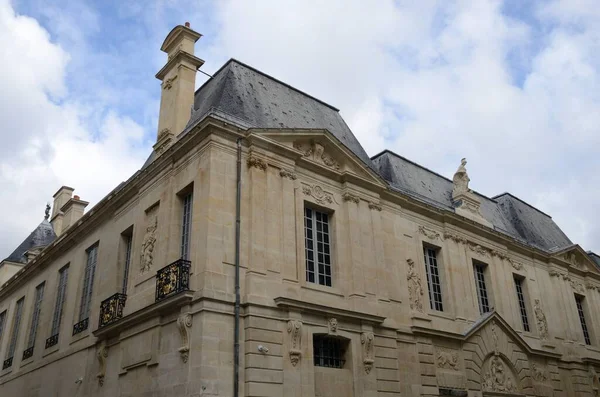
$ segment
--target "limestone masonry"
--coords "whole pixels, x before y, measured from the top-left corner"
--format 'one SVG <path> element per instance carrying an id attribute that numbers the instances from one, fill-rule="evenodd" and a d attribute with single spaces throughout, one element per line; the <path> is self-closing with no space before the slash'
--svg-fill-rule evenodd
<path id="1" fill-rule="evenodd" d="M 460 162 L 452 181 L 387 150 L 370 159 L 335 108 L 238 61 L 230 60 L 195 92 L 196 72 L 204 62 L 194 55 L 194 45 L 201 36 L 187 25 L 173 28 L 161 48 L 169 58 L 156 76 L 161 82 L 161 101 L 156 143 L 144 166 L 90 209 L 71 187 L 60 187 L 40 224 L 0 266 L 0 396 L 123 396 L 355 396 L 597 396 L 600 386 L 600 257 L 571 242 L 549 216 L 508 193 L 489 198 L 471 190 L 466 158 Z M 239 271 L 239 303 L 236 307 L 236 263 Z"/>

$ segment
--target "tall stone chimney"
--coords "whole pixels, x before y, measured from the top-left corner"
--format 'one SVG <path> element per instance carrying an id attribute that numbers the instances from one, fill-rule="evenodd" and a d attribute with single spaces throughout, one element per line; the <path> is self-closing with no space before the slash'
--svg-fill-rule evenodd
<path id="1" fill-rule="evenodd" d="M 79 220 L 83 216 L 84 210 L 89 203 L 80 199 L 78 195 L 72 196 L 74 189 L 63 185 L 53 196 L 54 200 L 52 211 L 52 216 L 50 221 L 57 236 L 61 235 L 64 231 Z"/>
<path id="2" fill-rule="evenodd" d="M 204 61 L 194 56 L 194 44 L 202 35 L 189 28 L 189 23 L 186 22 L 185 26 L 178 25 L 168 34 L 161 47 L 161 51 L 168 53 L 168 60 L 164 67 L 156 74 L 156 78 L 162 81 L 161 88 L 161 100 L 159 116 L 157 141 L 153 148 L 159 155 L 171 145 L 175 136 L 182 132 L 189 121 L 194 100 L 196 71 L 203 65 Z"/>

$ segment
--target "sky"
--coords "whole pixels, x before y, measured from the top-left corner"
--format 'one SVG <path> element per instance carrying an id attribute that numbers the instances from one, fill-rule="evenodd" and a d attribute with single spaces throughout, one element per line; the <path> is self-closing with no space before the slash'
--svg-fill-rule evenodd
<path id="1" fill-rule="evenodd" d="M 187 21 L 204 36 L 196 44 L 196 55 L 205 60 L 202 70 L 210 74 L 233 57 L 339 108 L 340 112 L 370 156 L 388 148 L 451 179 L 462 158 L 467 157 L 471 188 L 490 197 L 507 191 L 550 215 L 572 241 L 591 251 L 600 252 L 600 12 L 597 0 L 493 0 L 459 1 L 269 0 L 249 1 L 155 0 L 136 1 L 0 0 L 0 205 L 5 215 L 0 220 L 0 257 L 5 258 L 43 219 L 45 206 L 60 186 L 67 185 L 92 206 L 141 167 L 155 143 L 161 84 L 154 76 L 167 60 L 159 48 L 171 28 Z M 207 78 L 198 73 L 197 86 Z"/>

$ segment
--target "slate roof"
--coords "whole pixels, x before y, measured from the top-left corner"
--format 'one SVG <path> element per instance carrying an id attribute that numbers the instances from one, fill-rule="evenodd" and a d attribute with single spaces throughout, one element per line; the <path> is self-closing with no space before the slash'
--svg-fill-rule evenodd
<path id="1" fill-rule="evenodd" d="M 548 251 L 555 251 L 573 244 L 554 222 L 551 217 L 512 195 L 506 193 L 490 198 L 475 192 L 481 201 L 481 212 L 484 218 L 492 224 L 494 229 L 510 236 L 526 244 Z M 371 160 L 382 177 L 387 180 L 394 189 L 439 208 L 453 210 L 452 201 L 452 181 L 409 160 L 388 150 L 374 156 Z"/>
<path id="2" fill-rule="evenodd" d="M 55 239 L 56 235 L 50 222 L 45 218 L 30 235 L 5 259 L 7 261 L 25 263 L 27 262 L 25 255 L 27 251 L 37 247 L 44 247 L 52 243 Z"/>

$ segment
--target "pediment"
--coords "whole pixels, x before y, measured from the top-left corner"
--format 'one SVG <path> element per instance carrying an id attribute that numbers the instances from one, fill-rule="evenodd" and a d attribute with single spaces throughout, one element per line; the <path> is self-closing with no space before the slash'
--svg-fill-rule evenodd
<path id="1" fill-rule="evenodd" d="M 464 341 L 469 342 L 474 339 L 481 338 L 486 342 L 485 346 L 489 351 L 483 353 L 487 354 L 501 350 L 506 350 L 510 340 L 524 352 L 530 352 L 531 348 L 521 337 L 495 310 L 486 314 L 477 322 L 470 327 L 464 334 Z"/>
<path id="2" fill-rule="evenodd" d="M 574 245 L 552 254 L 552 257 L 570 268 L 585 272 L 589 272 L 600 275 L 600 272 L 594 262 L 582 248 L 578 245 Z"/>
<path id="3" fill-rule="evenodd" d="M 251 131 L 250 140 L 257 137 L 266 138 L 281 147 L 288 149 L 288 153 L 294 153 L 298 163 L 335 173 L 342 177 L 348 177 L 386 188 L 387 183 L 373 170 L 369 167 L 357 156 L 327 130 L 272 130 L 256 129 Z"/>

